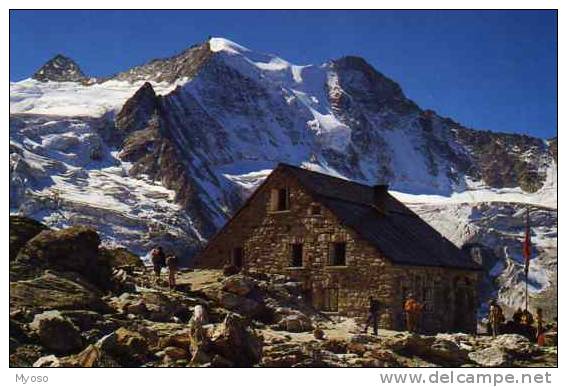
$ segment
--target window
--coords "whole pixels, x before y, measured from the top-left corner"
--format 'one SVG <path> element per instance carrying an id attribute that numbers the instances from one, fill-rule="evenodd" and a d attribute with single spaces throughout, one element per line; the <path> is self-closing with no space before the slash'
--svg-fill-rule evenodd
<path id="1" fill-rule="evenodd" d="M 331 244 L 329 254 L 329 260 L 328 264 L 332 266 L 346 266 L 346 243 L 342 242 L 336 242 Z"/>
<path id="2" fill-rule="evenodd" d="M 303 244 L 296 243 L 298 244 L 292 244 L 291 247 L 291 266 L 294 267 L 302 267 L 303 265 Z"/>
<path id="3" fill-rule="evenodd" d="M 243 248 L 241 247 L 237 247 L 232 249 L 231 254 L 231 264 L 238 268 L 242 268 L 244 261 L 244 255 Z"/>
<path id="4" fill-rule="evenodd" d="M 271 200 L 270 205 L 271 211 L 285 211 L 289 210 L 289 190 L 286 186 L 285 188 L 276 189 L 272 189 L 271 194 Z"/>
<path id="5" fill-rule="evenodd" d="M 313 204 L 311 207 L 311 215 L 321 215 L 321 206 L 318 204 Z"/>
<path id="6" fill-rule="evenodd" d="M 328 312 L 338 312 L 338 288 L 326 288 L 328 289 L 324 289 L 322 310 Z"/>

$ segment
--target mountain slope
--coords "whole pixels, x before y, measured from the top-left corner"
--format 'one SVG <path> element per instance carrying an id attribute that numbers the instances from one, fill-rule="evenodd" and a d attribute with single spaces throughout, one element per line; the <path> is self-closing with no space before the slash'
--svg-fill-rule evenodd
<path id="1" fill-rule="evenodd" d="M 400 86 L 359 57 L 345 57 L 319 65 L 297 66 L 273 55 L 257 53 L 225 39 L 214 38 L 170 58 L 154 61 L 88 85 L 77 82 L 41 82 L 32 79 L 11 84 L 11 211 L 26 213 L 53 225 L 62 225 L 85 220 L 101 225 L 103 237 L 142 252 L 158 241 L 187 255 L 217 230 L 278 162 L 285 162 L 369 184 L 389 183 L 400 199 L 411 205 L 443 233 L 450 234 L 457 230 L 469 230 L 461 235 L 447 235 L 460 245 L 476 243 L 495 253 L 489 267 L 497 281 L 490 289 L 505 289 L 501 296 L 517 304 L 521 271 L 516 254 L 511 262 L 508 255 L 498 252 L 521 236 L 498 223 L 511 207 L 519 220 L 523 203 L 536 204 L 545 214 L 542 227 L 551 230 L 535 243 L 551 243 L 535 290 L 544 290 L 554 274 L 556 231 L 556 143 L 530 137 L 473 130 L 419 106 L 405 96 Z M 480 212 L 488 221 L 476 222 Z M 47 199 L 57 191 L 55 203 Z M 499 263 L 510 269 L 497 270 Z M 64 211 L 66 218 L 55 215 Z"/>

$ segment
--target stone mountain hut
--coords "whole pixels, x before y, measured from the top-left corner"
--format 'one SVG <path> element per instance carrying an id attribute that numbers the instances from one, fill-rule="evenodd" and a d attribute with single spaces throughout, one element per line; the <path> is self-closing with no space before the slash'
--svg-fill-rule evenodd
<path id="1" fill-rule="evenodd" d="M 368 186 L 280 163 L 276 168 L 227 223 L 209 242 L 203 251 L 195 257 L 195 266 L 202 268 L 221 268 L 230 262 L 246 273 L 267 273 L 287 275 L 302 283 L 303 290 L 314 307 L 325 312 L 351 316 L 366 316 L 369 296 L 376 298 L 381 302 L 380 327 L 389 329 L 404 330 L 403 301 L 410 292 L 425 305 L 421 325 L 425 332 L 460 331 L 473 332 L 476 328 L 477 284 L 480 279 L 480 267 L 467 255 L 389 193 L 386 185 Z"/>

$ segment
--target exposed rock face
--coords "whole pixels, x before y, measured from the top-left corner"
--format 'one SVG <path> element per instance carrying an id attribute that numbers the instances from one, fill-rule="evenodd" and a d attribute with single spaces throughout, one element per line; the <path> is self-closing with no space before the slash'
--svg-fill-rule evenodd
<path id="1" fill-rule="evenodd" d="M 130 82 L 142 81 L 165 82 L 171 83 L 183 78 L 191 78 L 195 76 L 205 62 L 210 58 L 211 54 L 209 42 L 199 45 L 195 45 L 179 54 L 169 58 L 163 59 L 155 59 L 143 65 L 135 67 L 127 71 L 115 75 L 110 79 L 119 80 L 124 80 Z"/>
<path id="2" fill-rule="evenodd" d="M 150 83 L 146 82 L 125 104 L 115 119 L 116 127 L 123 135 L 145 128 L 152 116 L 156 114 L 159 104 L 159 99 L 156 94 Z M 127 161 L 127 150 L 124 156 Z"/>
<path id="3" fill-rule="evenodd" d="M 470 172 L 483 179 L 487 184 L 496 188 L 503 188 L 520 186 L 525 192 L 536 192 L 542 187 L 546 177 L 545 170 L 539 170 L 538 158 L 547 152 L 553 156 L 553 149 L 547 147 L 543 140 L 528 136 L 482 131 L 474 131 L 455 124 L 456 138 L 466 147 L 471 150 L 470 154 L 474 161 L 474 170 Z"/>
<path id="4" fill-rule="evenodd" d="M 65 56 L 58 54 L 43 65 L 31 78 L 44 82 L 52 81 L 57 82 L 85 82 L 88 78 L 83 73 L 77 64 L 71 59 Z"/>

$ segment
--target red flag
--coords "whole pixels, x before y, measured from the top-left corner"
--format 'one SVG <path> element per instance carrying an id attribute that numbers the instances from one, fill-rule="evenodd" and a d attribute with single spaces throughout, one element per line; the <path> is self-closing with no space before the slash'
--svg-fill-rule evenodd
<path id="1" fill-rule="evenodd" d="M 529 269 L 529 265 L 531 256 L 531 247 L 532 249 L 531 240 L 530 224 L 529 217 L 529 207 L 527 211 L 527 212 L 525 236 L 523 245 L 524 265 L 524 271 L 527 275 Z"/>

